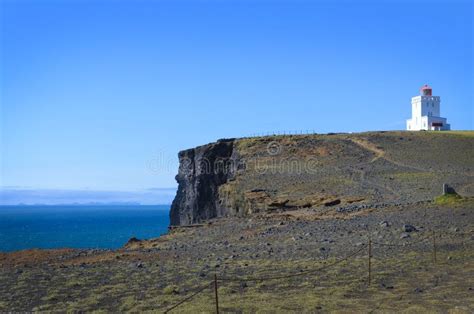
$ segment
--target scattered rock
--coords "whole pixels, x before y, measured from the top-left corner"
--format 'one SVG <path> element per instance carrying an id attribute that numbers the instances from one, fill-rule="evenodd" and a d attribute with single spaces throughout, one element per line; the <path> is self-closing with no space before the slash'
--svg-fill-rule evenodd
<path id="1" fill-rule="evenodd" d="M 404 226 L 403 224 L 402 230 L 405 232 L 413 232 L 418 231 L 414 226 L 409 224 L 405 224 Z"/>
<path id="2" fill-rule="evenodd" d="M 268 204 L 269 211 L 270 210 L 279 208 L 283 208 L 286 207 L 286 206 L 289 201 L 289 199 L 280 199 L 278 200 L 274 200 Z"/>
<path id="3" fill-rule="evenodd" d="M 337 205 L 341 203 L 341 200 L 340 199 L 336 199 L 336 200 L 329 201 L 324 203 L 324 206 L 330 207 L 328 206 L 333 206 Z"/>
<path id="4" fill-rule="evenodd" d="M 130 238 L 127 242 L 127 244 L 129 244 L 141 242 L 141 240 L 135 237 Z"/>
<path id="5" fill-rule="evenodd" d="M 405 239 L 410 238 L 410 234 L 406 233 L 402 233 L 400 237 L 400 239 Z"/>
<path id="6" fill-rule="evenodd" d="M 351 205 L 337 208 L 336 211 L 342 213 L 347 213 L 359 211 L 365 209 L 371 208 L 372 207 L 376 208 L 379 206 L 377 205 L 370 206 L 369 204 L 364 204 L 356 205 L 358 204 L 353 204 Z"/>
<path id="7" fill-rule="evenodd" d="M 394 286 L 392 285 L 387 285 L 384 283 L 382 283 L 381 286 L 382 288 L 389 289 L 389 290 L 394 289 Z"/>
<path id="8" fill-rule="evenodd" d="M 378 224 L 382 227 L 389 227 L 390 225 L 387 221 L 383 221 Z"/>

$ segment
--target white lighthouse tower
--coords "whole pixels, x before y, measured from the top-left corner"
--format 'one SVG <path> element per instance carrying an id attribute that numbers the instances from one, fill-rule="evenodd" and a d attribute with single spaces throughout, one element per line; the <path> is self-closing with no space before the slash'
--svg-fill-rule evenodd
<path id="1" fill-rule="evenodd" d="M 432 96 L 432 88 L 425 84 L 420 90 L 420 95 L 413 97 L 411 101 L 412 107 L 412 118 L 407 120 L 407 130 L 411 131 L 428 130 L 450 130 L 450 124 L 447 124 L 447 119 L 440 117 L 440 96 Z"/>

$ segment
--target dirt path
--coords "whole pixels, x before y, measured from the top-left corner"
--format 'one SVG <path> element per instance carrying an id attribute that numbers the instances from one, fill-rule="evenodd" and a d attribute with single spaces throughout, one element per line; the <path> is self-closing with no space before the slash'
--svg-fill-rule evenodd
<path id="1" fill-rule="evenodd" d="M 418 171 L 423 172 L 431 172 L 434 170 L 427 170 L 427 169 L 411 165 L 395 160 L 388 156 L 385 151 L 374 144 L 370 142 L 366 139 L 358 138 L 350 138 L 351 141 L 361 147 L 375 154 L 375 157 L 371 160 L 371 164 L 372 163 L 380 159 L 383 159 L 391 163 L 400 167 L 407 168 Z M 456 174 L 465 175 L 470 177 L 474 177 L 474 174 L 466 172 L 461 174 L 454 172 Z"/>
<path id="2" fill-rule="evenodd" d="M 400 167 L 407 168 L 423 172 L 427 172 L 428 170 L 418 167 L 410 165 L 393 159 L 388 156 L 387 155 L 385 151 L 374 144 L 365 139 L 357 138 L 351 138 L 350 140 L 354 143 L 363 148 L 375 154 L 375 157 L 371 160 L 371 164 L 372 163 L 380 159 L 383 159 L 391 163 Z"/>

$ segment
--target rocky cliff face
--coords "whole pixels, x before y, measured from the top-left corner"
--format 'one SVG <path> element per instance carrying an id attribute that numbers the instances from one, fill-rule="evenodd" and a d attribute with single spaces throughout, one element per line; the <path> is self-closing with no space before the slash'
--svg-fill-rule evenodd
<path id="1" fill-rule="evenodd" d="M 451 185 L 463 196 L 474 196 L 474 156 L 471 152 L 474 145 L 474 132 L 369 132 L 356 134 L 346 134 L 275 136 L 224 140 L 180 152 L 179 156 L 180 166 L 176 179 L 179 185 L 170 213 L 171 225 L 183 225 L 201 222 L 211 218 L 227 216 L 245 216 L 257 213 L 304 209 L 308 212 L 332 210 L 339 212 L 348 212 L 366 208 L 376 208 L 381 204 L 406 203 L 432 199 L 441 193 L 443 182 Z"/>
<path id="2" fill-rule="evenodd" d="M 170 219 L 171 225 L 183 225 L 196 223 L 211 218 L 225 216 L 226 210 L 220 205 L 218 191 L 220 186 L 230 180 L 234 175 L 234 161 L 238 158 L 233 154 L 234 150 L 234 139 L 228 139 L 219 141 L 214 143 L 179 152 L 179 171 L 176 177 L 178 184 L 178 189 L 177 194 L 171 206 Z"/>

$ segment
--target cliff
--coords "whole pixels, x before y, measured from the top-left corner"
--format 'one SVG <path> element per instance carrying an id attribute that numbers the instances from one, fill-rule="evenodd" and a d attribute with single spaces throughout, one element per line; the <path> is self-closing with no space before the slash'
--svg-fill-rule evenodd
<path id="1" fill-rule="evenodd" d="M 461 132 L 372 132 L 353 134 L 274 136 L 224 140 L 179 152 L 180 167 L 176 179 L 179 185 L 170 213 L 171 225 L 185 225 L 201 222 L 211 218 L 227 216 L 246 216 L 255 213 L 301 209 L 318 210 L 333 208 L 339 211 L 351 211 L 363 207 L 412 202 L 431 199 L 441 193 L 443 183 L 450 183 L 461 195 L 474 196 L 473 172 L 474 158 L 474 131 Z"/>
<path id="2" fill-rule="evenodd" d="M 219 187 L 227 182 L 233 177 L 234 173 L 231 163 L 237 157 L 233 155 L 234 149 L 234 139 L 229 139 L 179 152 L 179 171 L 176 177 L 178 184 L 178 189 L 177 194 L 172 204 L 170 215 L 170 219 L 171 225 L 178 225 L 189 224 L 199 222 L 210 218 L 222 216 L 227 214 L 228 209 L 224 208 L 219 201 L 220 197 L 218 191 Z"/>

